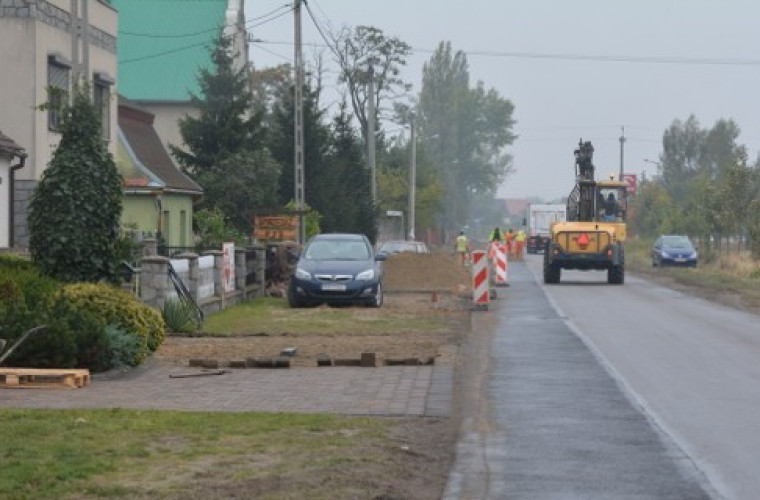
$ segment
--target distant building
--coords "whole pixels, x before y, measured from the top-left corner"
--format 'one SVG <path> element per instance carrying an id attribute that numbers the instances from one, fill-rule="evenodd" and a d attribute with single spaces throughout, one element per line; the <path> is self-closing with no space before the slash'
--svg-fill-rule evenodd
<path id="1" fill-rule="evenodd" d="M 0 0 L 0 76 L 0 129 L 25 147 L 27 158 L 24 167 L 15 172 L 13 227 L 9 232 L 13 237 L 8 246 L 28 248 L 27 215 L 30 196 L 45 170 L 60 139 L 57 127 L 60 119 L 59 107 L 69 95 L 77 76 L 92 85 L 94 101 L 100 108 L 104 136 L 111 154 L 115 152 L 116 109 L 115 86 L 117 63 L 116 47 L 117 27 L 117 12 L 106 0 Z M 47 110 L 41 110 L 39 106 L 46 103 L 52 104 Z M 49 96 L 47 91 L 53 87 L 59 91 Z"/>
<path id="2" fill-rule="evenodd" d="M 212 69 L 210 50 L 218 36 L 220 28 L 233 38 L 233 51 L 240 69 L 248 62 L 248 49 L 243 0 L 205 0 L 201 1 L 175 0 L 111 0 L 119 13 L 119 27 L 120 35 L 118 51 L 119 67 L 118 79 L 120 94 L 154 115 L 154 127 L 165 147 L 183 145 L 177 122 L 186 115 L 195 116 L 196 112 L 190 101 L 191 95 L 202 96 L 198 80 L 201 69 Z"/>
<path id="3" fill-rule="evenodd" d="M 168 247 L 193 247 L 192 226 L 194 204 L 202 195 L 202 188 L 177 169 L 153 127 L 154 115 L 120 97 L 118 112 L 118 145 L 116 159 L 117 166 L 124 179 L 124 199 L 122 215 L 122 225 L 131 227 L 143 234 L 147 233 L 153 236 L 160 236 Z"/>
<path id="4" fill-rule="evenodd" d="M 0 130 L 0 248 L 9 248 L 13 239 L 13 230 L 12 219 L 14 200 L 13 201 L 14 193 L 13 187 L 14 183 L 15 171 L 23 167 L 26 159 L 26 153 L 22 147 L 17 144 L 9 137 L 5 135 Z"/>

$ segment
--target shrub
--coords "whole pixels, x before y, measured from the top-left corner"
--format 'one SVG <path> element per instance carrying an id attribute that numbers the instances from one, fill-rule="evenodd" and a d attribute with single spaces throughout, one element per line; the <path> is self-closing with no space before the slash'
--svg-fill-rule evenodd
<path id="1" fill-rule="evenodd" d="M 0 302 L 8 300 L 23 300 L 32 310 L 39 311 L 49 310 L 56 292 L 62 287 L 58 281 L 40 274 L 33 266 L 29 267 L 24 264 L 16 265 L 0 265 Z"/>
<path id="2" fill-rule="evenodd" d="M 195 305 L 187 301 L 176 298 L 170 298 L 164 303 L 163 317 L 167 327 L 173 332 L 191 332 L 196 330 L 196 316 Z"/>
<path id="3" fill-rule="evenodd" d="M 96 371 L 108 369 L 108 348 L 103 325 L 97 317 L 89 312 L 77 310 L 65 298 L 58 296 L 52 303 L 49 309 L 32 313 L 23 301 L 4 305 L 0 310 L 0 322 L 7 326 L 2 335 L 14 341 L 34 326 L 47 325 L 45 329 L 30 336 L 16 349 L 7 362 L 16 366 L 68 368 L 75 367 L 87 367 Z"/>
<path id="4" fill-rule="evenodd" d="M 111 324 L 105 327 L 105 334 L 108 341 L 109 351 L 109 368 L 117 368 L 134 364 L 133 360 L 137 357 L 140 347 L 140 340 L 137 336 L 133 335 L 118 325 Z"/>
<path id="5" fill-rule="evenodd" d="M 36 269 L 33 263 L 29 257 L 21 255 L 9 253 L 0 254 L 0 268 L 12 267 L 12 268 L 29 270 Z"/>
<path id="6" fill-rule="evenodd" d="M 128 292 L 107 284 L 78 283 L 64 286 L 63 295 L 78 308 L 88 311 L 99 316 L 105 324 L 116 325 L 140 339 L 140 346 L 135 354 L 132 364 L 137 365 L 144 361 L 149 352 L 156 350 L 164 340 L 165 332 L 165 325 L 161 314 L 155 309 L 143 304 L 133 295 Z"/>

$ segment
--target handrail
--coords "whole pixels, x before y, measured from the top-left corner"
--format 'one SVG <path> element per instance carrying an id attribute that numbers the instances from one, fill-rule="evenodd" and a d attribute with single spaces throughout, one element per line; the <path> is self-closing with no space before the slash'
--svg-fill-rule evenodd
<path id="1" fill-rule="evenodd" d="M 174 287 L 180 301 L 191 304 L 193 306 L 196 325 L 200 328 L 204 319 L 204 314 L 202 310 L 195 301 L 191 294 L 182 281 L 170 262 L 168 264 L 168 275 Z"/>

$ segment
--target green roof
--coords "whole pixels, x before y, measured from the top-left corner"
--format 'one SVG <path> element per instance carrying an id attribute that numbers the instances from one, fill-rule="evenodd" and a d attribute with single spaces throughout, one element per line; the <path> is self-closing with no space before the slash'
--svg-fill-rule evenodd
<path id="1" fill-rule="evenodd" d="M 210 49 L 225 21 L 227 0 L 112 0 L 113 5 L 119 13 L 118 58 L 118 83 L 119 93 L 132 100 L 143 101 L 188 101 L 191 93 L 199 94 L 198 77 L 200 68 L 211 68 Z"/>

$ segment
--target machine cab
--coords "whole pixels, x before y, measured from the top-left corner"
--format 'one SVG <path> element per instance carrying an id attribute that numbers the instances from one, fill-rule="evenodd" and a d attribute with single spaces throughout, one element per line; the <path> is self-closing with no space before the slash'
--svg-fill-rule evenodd
<path id="1" fill-rule="evenodd" d="M 597 181 L 596 186 L 596 190 L 594 218 L 596 222 L 625 222 L 628 208 L 627 183 L 611 179 L 603 181 Z"/>

